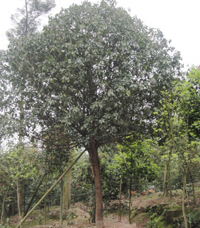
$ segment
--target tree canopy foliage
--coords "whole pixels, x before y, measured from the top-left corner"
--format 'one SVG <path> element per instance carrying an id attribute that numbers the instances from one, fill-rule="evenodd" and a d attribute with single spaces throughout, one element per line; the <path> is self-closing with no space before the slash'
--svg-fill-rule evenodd
<path id="1" fill-rule="evenodd" d="M 106 3 L 102 1 L 99 5 L 86 2 L 79 6 L 74 5 L 67 9 L 61 11 L 55 18 L 51 18 L 48 25 L 44 29 L 42 33 L 31 36 L 28 40 L 21 38 L 10 43 L 9 48 L 6 54 L 8 67 L 7 75 L 15 91 L 24 91 L 24 111 L 29 113 L 29 119 L 27 126 L 36 122 L 42 126 L 49 120 L 53 123 L 63 123 L 71 139 L 77 141 L 86 146 L 90 137 L 100 145 L 136 130 L 138 131 L 152 114 L 150 111 L 158 102 L 161 90 L 168 87 L 172 78 L 178 74 L 180 68 L 179 55 L 168 43 L 160 31 L 144 26 L 140 20 L 135 17 L 131 18 L 125 10 Z"/>
<path id="2" fill-rule="evenodd" d="M 44 0 L 46 1 L 40 0 L 25 0 L 25 2 L 24 7 L 20 8 L 18 8 L 16 13 L 11 15 L 11 19 L 15 26 L 15 27 L 7 31 L 7 37 L 10 39 L 18 37 L 21 37 L 29 35 L 37 31 L 40 20 L 39 20 L 41 16 L 48 13 L 54 6 L 55 8 L 55 0 Z"/>
<path id="3" fill-rule="evenodd" d="M 13 78 L 11 79 L 8 65 L 6 64 L 8 56 L 6 51 L 0 50 L 0 59 L 1 65 L 0 69 L 1 79 L 1 106 L 2 110 L 1 127 L 2 131 L 1 135 L 7 136 L 17 132 L 20 137 L 27 135 L 26 132 L 28 130 L 27 126 L 27 122 L 24 120 L 28 117 L 24 117 L 27 113 L 24 112 L 24 103 L 26 99 L 25 97 L 23 83 L 19 81 L 16 83 L 20 83 L 21 85 L 18 89 L 13 87 Z M 37 31 L 41 21 L 41 17 L 50 12 L 53 7 L 55 7 L 55 0 L 25 0 L 22 8 L 17 8 L 16 13 L 11 15 L 11 19 L 13 23 L 13 28 L 7 31 L 7 36 L 10 43 L 17 41 L 18 39 L 22 39 L 27 40 L 26 38 Z M 21 77 L 23 78 L 22 74 L 26 74 L 27 73 L 21 70 L 20 74 L 15 74 L 15 72 L 13 76 L 17 81 Z M 4 77 L 6 71 L 9 75 L 9 77 Z"/>

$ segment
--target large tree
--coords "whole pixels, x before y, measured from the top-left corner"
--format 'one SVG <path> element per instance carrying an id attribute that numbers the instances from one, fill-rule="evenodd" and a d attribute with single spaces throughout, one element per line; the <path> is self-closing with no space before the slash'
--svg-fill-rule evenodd
<path id="1" fill-rule="evenodd" d="M 103 208 L 98 148 L 102 145 L 119 140 L 133 132 L 144 131 L 151 122 L 153 115 L 153 107 L 158 106 L 161 95 L 160 91 L 169 86 L 173 78 L 180 72 L 180 55 L 168 43 L 159 30 L 148 28 L 136 17 L 131 17 L 124 9 L 116 7 L 113 3 L 103 1 L 99 4 L 92 4 L 84 1 L 81 5 L 75 5 L 63 10 L 53 18 L 50 19 L 49 23 L 43 30 L 41 34 L 37 34 L 27 38 L 23 38 L 12 41 L 6 54 L 7 62 L 4 66 L 4 74 L 12 84 L 14 90 L 23 90 L 24 97 L 23 108 L 26 118 L 25 124 L 33 128 L 32 134 L 38 133 L 38 127 L 33 127 L 40 125 L 40 132 L 50 127 L 62 126 L 67 135 L 74 144 L 84 147 L 88 150 L 95 180 L 96 214 L 96 223 L 98 228 L 103 227 L 103 218 L 102 214 Z"/>
<path id="2" fill-rule="evenodd" d="M 1 67 L 2 65 L 6 66 L 6 51 L 0 50 L 0 59 L 1 63 L 0 67 L 1 81 L 1 92 L 2 97 L 1 101 L 1 105 L 3 109 L 3 117 L 1 122 L 3 131 L 2 134 L 7 135 L 16 131 L 20 137 L 26 135 L 25 119 L 24 117 L 25 113 L 23 108 L 26 94 L 24 94 L 24 85 L 19 81 L 20 87 L 17 89 L 12 87 L 12 80 L 5 78 L 3 76 L 5 72 L 5 68 Z M 24 4 L 21 8 L 17 8 L 16 13 L 11 15 L 11 19 L 13 23 L 13 28 L 8 30 L 6 34 L 8 39 L 10 43 L 14 42 L 18 39 L 22 39 L 26 40 L 28 37 L 37 32 L 41 21 L 41 17 L 49 13 L 55 5 L 55 0 L 24 0 Z M 16 75 L 16 80 L 23 78 L 22 74 L 26 74 L 26 71 L 21 71 L 20 74 Z"/>
<path id="3" fill-rule="evenodd" d="M 12 80 L 3 77 L 4 73 L 9 69 L 7 68 L 1 67 L 2 65 L 6 66 L 6 51 L 1 51 L 0 56 L 1 65 L 0 67 L 1 79 L 0 93 L 1 93 L 1 105 L 3 117 L 1 123 L 1 136 L 9 136 L 13 133 L 17 133 L 20 143 L 22 143 L 27 130 L 25 122 L 27 121 L 25 115 L 29 114 L 24 112 L 24 103 L 26 99 L 26 94 L 24 94 L 24 84 L 19 81 L 20 85 L 18 89 L 13 89 L 12 84 Z M 54 0 L 25 0 L 22 8 L 18 8 L 15 14 L 11 15 L 11 19 L 14 25 L 14 27 L 7 32 L 7 36 L 10 42 L 11 43 L 18 39 L 22 38 L 26 40 L 32 34 L 36 32 L 40 23 L 39 19 L 44 15 L 48 13 L 55 5 Z M 18 202 L 20 205 L 18 205 L 19 212 L 21 211 L 21 200 L 22 196 L 21 181 L 19 176 L 18 181 Z M 17 78 L 22 78 L 27 72 L 21 71 Z"/>

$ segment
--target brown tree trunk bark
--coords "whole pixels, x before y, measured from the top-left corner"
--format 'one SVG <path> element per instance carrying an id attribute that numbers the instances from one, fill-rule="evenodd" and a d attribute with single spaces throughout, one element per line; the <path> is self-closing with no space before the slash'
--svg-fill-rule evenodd
<path id="1" fill-rule="evenodd" d="M 129 190 L 129 224 L 133 224 L 131 222 L 131 190 L 132 184 L 132 180 L 130 181 Z"/>
<path id="2" fill-rule="evenodd" d="M 93 140 L 90 140 L 90 145 L 91 145 L 90 149 L 88 149 L 89 154 L 93 172 L 95 183 L 95 194 L 96 210 L 95 214 L 96 228 L 104 228 L 103 215 L 103 201 L 101 184 L 100 165 L 98 154 L 98 148 Z"/>
<path id="3" fill-rule="evenodd" d="M 163 184 L 163 196 L 166 197 L 168 196 L 168 188 L 167 190 L 168 184 L 168 161 L 165 165 L 164 179 Z"/>
<path id="4" fill-rule="evenodd" d="M 169 174 L 170 176 L 169 172 L 170 172 L 169 168 L 171 160 L 172 149 L 171 151 L 170 149 L 168 156 L 168 161 L 166 162 L 165 169 L 164 177 L 163 188 L 163 196 L 166 197 L 168 196 L 168 192 L 169 178 Z"/>
<path id="5" fill-rule="evenodd" d="M 170 169 L 168 172 L 169 176 L 168 177 L 169 186 L 170 198 L 172 198 L 172 191 L 171 180 L 171 176 Z M 169 167 L 167 168 L 169 169 Z"/>
<path id="6" fill-rule="evenodd" d="M 185 226 L 185 228 L 188 228 L 187 219 L 185 209 L 185 198 L 186 184 L 187 171 L 185 169 L 184 171 L 183 182 L 183 186 L 182 201 L 182 210 Z"/>
<path id="7" fill-rule="evenodd" d="M 21 215 L 22 201 L 21 186 L 21 184 L 19 180 L 17 182 L 17 202 L 18 212 L 19 220 L 21 220 Z"/>
<path id="8" fill-rule="evenodd" d="M 46 225 L 47 213 L 47 198 L 45 198 L 44 201 L 44 225 Z M 45 193 L 47 190 L 48 176 L 49 175 L 43 175 L 46 177 L 45 184 Z"/>
<path id="9" fill-rule="evenodd" d="M 64 183 L 62 178 L 61 182 L 61 186 L 60 184 L 61 189 L 60 200 L 60 227 L 64 226 L 63 225 L 63 187 Z"/>
<path id="10" fill-rule="evenodd" d="M 71 170 L 69 170 L 69 172 L 65 175 L 61 181 L 61 187 L 60 204 L 60 227 L 64 226 L 63 225 L 63 213 L 67 210 L 71 208 Z"/>
<path id="11" fill-rule="evenodd" d="M 3 222 L 4 216 L 4 215 L 5 202 L 7 195 L 8 194 L 5 194 L 3 200 L 2 205 L 1 218 L 1 225 L 3 225 L 4 221 Z"/>
<path id="12" fill-rule="evenodd" d="M 118 221 L 121 222 L 121 196 L 122 182 L 122 175 L 120 181 L 119 195 L 119 208 L 118 217 Z"/>
<path id="13" fill-rule="evenodd" d="M 63 209 L 65 209 L 66 210 L 71 208 L 71 170 L 69 170 L 69 172 L 64 176 L 63 181 Z"/>
<path id="14" fill-rule="evenodd" d="M 138 179 L 139 187 L 139 195 L 141 195 L 141 178 L 139 174 L 139 181 Z"/>
<path id="15" fill-rule="evenodd" d="M 18 213 L 19 217 L 21 217 L 21 213 L 22 201 L 21 189 L 21 185 L 18 180 L 17 187 L 17 199 Z"/>

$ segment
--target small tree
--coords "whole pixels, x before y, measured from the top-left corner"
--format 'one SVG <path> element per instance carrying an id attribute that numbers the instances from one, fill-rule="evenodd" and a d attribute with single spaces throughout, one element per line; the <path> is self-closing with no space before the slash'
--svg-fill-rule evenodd
<path id="1" fill-rule="evenodd" d="M 131 225 L 131 193 L 133 185 L 136 185 L 133 183 L 141 183 L 141 179 L 145 179 L 146 180 L 151 181 L 155 180 L 158 168 L 158 166 L 154 163 L 153 156 L 154 158 L 155 149 L 152 145 L 151 147 L 152 142 L 149 140 L 136 140 L 134 141 L 129 138 L 124 145 L 118 145 L 119 153 L 119 154 L 115 156 L 114 160 L 118 162 L 114 163 L 114 167 L 117 165 L 121 170 L 122 177 L 128 182 L 129 186 L 129 222 Z M 141 187 L 139 184 L 138 189 L 140 193 L 140 189 Z"/>
<path id="2" fill-rule="evenodd" d="M 174 90 L 174 87 L 173 87 L 163 92 L 162 100 L 160 101 L 161 105 L 158 112 L 154 112 L 157 116 L 154 130 L 157 135 L 158 138 L 159 136 L 160 156 L 162 160 L 165 164 L 164 172 L 163 185 L 163 194 L 164 196 L 168 196 L 168 187 L 171 186 L 169 182 L 170 170 L 170 164 L 173 157 L 173 155 L 174 151 L 175 153 L 174 134 L 177 130 L 177 126 L 174 124 L 177 117 L 173 114 L 176 113 L 177 103 L 176 104 L 177 99 L 177 95 L 176 97 Z M 171 187 L 170 189 L 170 197 L 171 195 Z M 168 140 L 171 139 L 170 141 Z"/>
<path id="3" fill-rule="evenodd" d="M 183 185 L 182 204 L 182 208 L 185 225 L 186 228 L 188 227 L 184 203 L 185 199 L 186 181 L 187 175 L 189 170 L 195 163 L 199 162 L 199 154 L 198 150 L 199 146 L 199 115 L 197 107 L 199 107 L 200 102 L 199 97 L 199 86 L 197 82 L 200 74 L 198 71 L 194 74 L 194 70 L 193 73 L 189 74 L 188 78 L 184 80 L 178 82 L 174 85 L 172 93 L 174 99 L 170 99 L 172 98 L 168 90 L 163 93 L 171 98 L 166 100 L 165 98 L 161 101 L 162 107 L 160 111 L 160 119 L 159 123 L 163 126 L 168 126 L 165 128 L 158 129 L 166 138 L 164 146 L 169 148 L 170 153 L 169 159 L 172 153 L 178 158 L 178 162 L 183 174 Z"/>
<path id="4" fill-rule="evenodd" d="M 35 148 L 23 148 L 19 146 L 19 147 L 12 148 L 8 151 L 4 151 L 1 155 L 0 174 L 7 186 L 9 186 L 15 189 L 17 194 L 17 201 L 18 213 L 19 217 L 21 216 L 22 202 L 22 194 L 23 182 L 31 178 L 36 178 L 36 175 L 40 174 L 39 173 L 39 167 L 37 164 L 37 159 L 36 157 L 37 153 L 37 149 Z"/>

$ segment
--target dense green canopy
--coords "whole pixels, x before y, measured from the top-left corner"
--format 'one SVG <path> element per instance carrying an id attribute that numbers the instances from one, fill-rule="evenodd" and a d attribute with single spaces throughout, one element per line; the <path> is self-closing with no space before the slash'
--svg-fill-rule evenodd
<path id="1" fill-rule="evenodd" d="M 131 17 L 125 10 L 103 1 L 99 5 L 85 2 L 80 5 L 73 5 L 67 9 L 63 9 L 58 15 L 50 19 L 49 23 L 40 34 L 33 35 L 27 39 L 17 39 L 11 43 L 6 54 L 8 67 L 7 75 L 14 91 L 23 91 L 24 101 L 23 106 L 24 112 L 28 113 L 26 122 L 28 127 L 38 124 L 42 126 L 52 126 L 56 124 L 63 124 L 71 139 L 77 141 L 86 146 L 90 137 L 100 145 L 126 135 L 132 131 L 138 131 L 152 115 L 151 109 L 158 104 L 161 90 L 169 86 L 172 78 L 178 74 L 180 66 L 179 55 L 168 43 L 159 30 L 149 28 L 143 25 L 141 21 L 135 17 Z M 14 102 L 21 97 L 15 96 Z"/>

